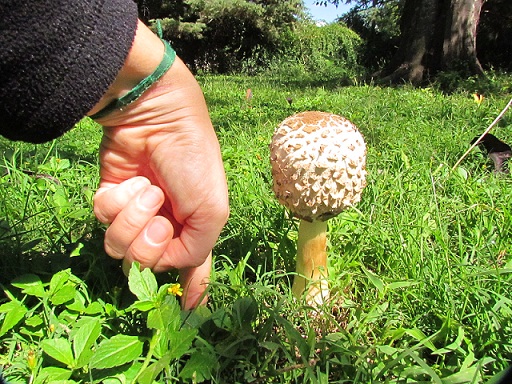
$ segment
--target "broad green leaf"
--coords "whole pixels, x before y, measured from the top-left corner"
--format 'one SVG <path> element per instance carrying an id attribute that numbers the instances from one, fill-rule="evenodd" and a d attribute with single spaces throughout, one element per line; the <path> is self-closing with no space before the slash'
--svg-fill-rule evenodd
<path id="1" fill-rule="evenodd" d="M 167 296 L 164 300 L 159 306 L 160 307 L 154 309 L 149 312 L 147 320 L 147 325 L 149 328 L 163 330 L 161 331 L 170 330 L 174 331 L 178 329 L 180 321 L 180 307 L 178 302 L 175 298 L 171 296 Z"/>
<path id="2" fill-rule="evenodd" d="M 81 367 L 88 364 L 87 357 L 91 356 L 90 348 L 92 347 L 101 333 L 101 324 L 98 318 L 84 318 L 80 323 L 79 327 L 73 338 L 73 349 L 76 361 L 77 361 L 77 367 Z"/>
<path id="3" fill-rule="evenodd" d="M 389 338 L 390 336 L 392 340 L 395 341 L 399 339 L 406 333 L 406 329 L 402 328 L 398 328 L 394 329 L 388 330 Z"/>
<path id="4" fill-rule="evenodd" d="M 68 310 L 80 313 L 82 313 L 84 312 L 86 308 L 82 300 L 77 300 L 75 294 L 75 299 L 72 303 L 68 303 L 66 306 L 66 307 Z"/>
<path id="5" fill-rule="evenodd" d="M 146 312 L 154 308 L 155 307 L 154 302 L 149 300 L 144 300 L 146 301 L 137 301 L 133 303 L 130 307 L 130 309 L 135 309 L 142 312 Z"/>
<path id="6" fill-rule="evenodd" d="M 216 326 L 222 329 L 229 331 L 231 331 L 232 327 L 232 321 L 231 316 L 227 311 L 226 309 L 222 307 L 218 309 L 212 314 L 211 318 Z"/>
<path id="7" fill-rule="evenodd" d="M 46 367 L 41 369 L 41 370 L 32 384 L 41 384 L 52 383 L 64 380 L 68 380 L 72 375 L 72 371 L 68 369 L 56 367 Z"/>
<path id="8" fill-rule="evenodd" d="M 31 327 L 37 327 L 43 324 L 44 322 L 41 316 L 39 315 L 33 315 L 25 320 L 25 325 Z"/>
<path id="9" fill-rule="evenodd" d="M 116 373 L 111 376 L 102 379 L 101 382 L 103 384 L 124 384 L 135 383 L 135 379 L 142 367 L 142 363 L 138 362 L 135 362 L 129 366 L 125 370 L 124 367 L 116 369 Z"/>
<path id="10" fill-rule="evenodd" d="M 168 284 L 164 284 L 159 287 L 156 296 L 156 300 L 159 302 L 163 301 L 165 298 L 165 297 L 169 296 L 171 287 L 175 286 L 175 284 L 174 284 L 166 283 Z"/>
<path id="11" fill-rule="evenodd" d="M 155 308 L 150 311 L 149 312 L 147 318 L 147 324 L 148 328 L 161 330 L 165 330 L 166 326 L 164 319 L 160 310 L 160 308 Z"/>
<path id="12" fill-rule="evenodd" d="M 23 293 L 28 295 L 42 298 L 46 296 L 46 292 L 45 291 L 44 286 L 41 280 L 37 275 L 31 274 L 27 274 L 19 277 L 14 280 L 11 284 L 16 287 L 21 289 Z"/>
<path id="13" fill-rule="evenodd" d="M 140 384 L 152 384 L 161 371 L 171 363 L 172 358 L 171 353 L 167 353 L 161 358 L 156 362 L 152 364 L 143 371 L 138 378 L 137 382 Z"/>
<path id="14" fill-rule="evenodd" d="M 1 305 L 0 306 L 0 313 L 5 313 L 5 316 L 3 320 L 2 325 L 0 328 L 0 336 L 5 334 L 20 322 L 28 311 L 26 307 L 20 302 L 16 300 L 14 300 Z"/>
<path id="15" fill-rule="evenodd" d="M 171 332 L 169 335 L 169 352 L 172 358 L 180 358 L 187 352 L 188 352 L 192 345 L 192 343 L 197 334 L 197 329 L 183 329 L 177 332 Z"/>
<path id="16" fill-rule="evenodd" d="M 76 257 L 81 255 L 81 251 L 84 246 L 84 244 L 82 243 L 78 243 L 74 249 L 71 252 L 69 256 L 72 257 Z"/>
<path id="17" fill-rule="evenodd" d="M 184 323 L 191 328 L 200 328 L 205 322 L 210 320 L 212 316 L 212 312 L 208 308 L 207 306 L 198 306 L 192 312 L 187 312 L 183 320 Z"/>
<path id="18" fill-rule="evenodd" d="M 93 302 L 87 306 L 84 312 L 85 314 L 92 315 L 100 314 L 103 312 L 103 308 L 101 304 L 99 302 L 95 301 L 96 302 Z"/>
<path id="19" fill-rule="evenodd" d="M 70 168 L 71 165 L 69 159 L 61 159 L 53 157 L 51 157 L 48 161 L 43 164 L 38 165 L 38 170 L 41 172 L 52 173 Z"/>
<path id="20" fill-rule="evenodd" d="M 55 208 L 59 214 L 63 214 L 64 213 L 70 208 L 71 204 L 68 197 L 66 191 L 61 186 L 57 187 L 55 193 L 53 194 L 52 201 L 55 207 Z"/>
<path id="21" fill-rule="evenodd" d="M 76 288 L 74 284 L 66 283 L 66 284 L 53 294 L 50 298 L 51 303 L 54 305 L 60 305 L 73 300 L 75 297 Z"/>
<path id="22" fill-rule="evenodd" d="M 60 271 L 53 275 L 51 281 L 50 280 L 49 294 L 51 302 L 55 305 L 59 305 L 71 300 L 74 299 L 75 295 L 76 278 L 71 275 L 70 269 L 65 269 L 67 270 Z"/>
<path id="23" fill-rule="evenodd" d="M 159 331 L 161 332 L 156 332 L 156 335 L 154 335 L 154 340 L 153 338 L 152 342 L 154 346 L 154 355 L 158 358 L 163 356 L 168 352 L 169 348 L 169 333 L 171 332 L 165 331 Z"/>
<path id="24" fill-rule="evenodd" d="M 62 338 L 57 338 L 55 339 L 46 339 L 41 342 L 41 346 L 44 352 L 51 357 L 56 360 L 64 364 L 69 367 L 73 367 L 74 363 L 74 360 L 70 342 L 66 339 Z"/>
<path id="25" fill-rule="evenodd" d="M 212 378 L 212 370 L 216 369 L 219 364 L 217 357 L 212 354 L 203 350 L 197 352 L 192 355 L 183 368 L 180 373 L 180 377 L 185 380 L 194 379 L 195 382 L 203 382 Z"/>
<path id="26" fill-rule="evenodd" d="M 137 336 L 117 335 L 109 339 L 102 341 L 94 353 L 90 361 L 90 368 L 103 369 L 110 368 L 122 365 L 136 359 L 142 354 L 143 342 L 141 342 Z"/>
<path id="27" fill-rule="evenodd" d="M 57 162 L 57 166 L 56 170 L 61 171 L 67 169 L 69 169 L 71 165 L 69 159 L 55 159 L 56 164 Z"/>
<path id="28" fill-rule="evenodd" d="M 130 270 L 129 275 L 128 281 L 130 290 L 139 300 L 144 301 L 153 301 L 156 294 L 158 290 L 158 285 L 156 279 L 154 275 L 149 268 L 144 269 L 141 273 L 140 269 L 140 265 L 137 263 L 133 263 Z"/>
<path id="29" fill-rule="evenodd" d="M 233 305 L 233 317 L 238 321 L 238 326 L 242 329 L 252 329 L 252 324 L 256 319 L 258 312 L 258 304 L 253 298 L 249 297 L 243 297 L 236 300 L 236 301 Z"/>

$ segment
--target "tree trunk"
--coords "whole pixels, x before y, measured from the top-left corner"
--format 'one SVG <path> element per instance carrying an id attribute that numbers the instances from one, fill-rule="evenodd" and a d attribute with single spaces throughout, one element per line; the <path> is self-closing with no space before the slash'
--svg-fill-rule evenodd
<path id="1" fill-rule="evenodd" d="M 483 74 L 482 68 L 477 57 L 476 45 L 477 29 L 483 2 L 483 0 L 453 0 L 449 6 L 447 14 L 446 26 L 443 47 L 442 65 L 441 69 L 457 69 L 461 64 L 465 65 L 471 74 Z"/>
<path id="2" fill-rule="evenodd" d="M 459 70 L 464 69 L 467 74 L 482 74 L 483 70 L 477 58 L 476 49 L 476 39 L 478 23 L 483 0 L 406 0 L 401 19 L 401 41 L 398 49 L 390 64 L 383 72 L 383 81 L 395 83 L 402 82 L 410 82 L 414 84 L 419 84 L 428 79 L 428 77 L 442 70 Z"/>

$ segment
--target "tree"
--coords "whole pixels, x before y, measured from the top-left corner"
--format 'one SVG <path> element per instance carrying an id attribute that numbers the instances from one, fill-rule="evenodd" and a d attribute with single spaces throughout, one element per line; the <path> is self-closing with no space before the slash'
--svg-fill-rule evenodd
<path id="1" fill-rule="evenodd" d="M 359 52 L 359 61 L 366 69 L 366 71 L 372 73 L 384 67 L 391 59 L 396 51 L 399 44 L 400 31 L 399 22 L 403 6 L 403 0 L 399 1 L 390 1 L 382 5 L 365 8 L 360 5 L 351 8 L 348 12 L 341 16 L 340 20 L 347 26 L 358 34 L 362 38 L 363 43 Z"/>
<path id="2" fill-rule="evenodd" d="M 390 63 L 378 74 L 382 79 L 394 83 L 404 81 L 419 84 L 432 75 L 442 70 L 462 70 L 467 74 L 482 74 L 483 70 L 477 57 L 476 45 L 477 29 L 484 0 L 404 0 L 400 23 L 400 44 Z M 358 0 L 359 5 L 372 6 L 378 6 L 387 0 Z M 329 2 L 337 4 L 340 0 L 330 0 Z"/>
<path id="3" fill-rule="evenodd" d="M 401 19 L 401 38 L 399 47 L 389 65 L 383 72 L 383 80 L 394 82 L 406 80 L 414 84 L 419 84 L 430 74 L 434 74 L 441 70 L 461 70 L 468 74 L 483 74 L 482 68 L 477 57 L 476 44 L 477 28 L 483 0 L 406 0 Z"/>
<path id="4" fill-rule="evenodd" d="M 512 39 L 512 1 L 508 0 L 493 0 L 491 1 L 485 1 L 482 9 L 478 32 L 477 41 L 478 57 L 484 67 L 489 68 L 500 68 L 505 70 L 512 71 L 512 51 L 509 46 Z"/>
<path id="5" fill-rule="evenodd" d="M 170 40 L 182 59 L 193 69 L 202 69 L 222 73 L 237 71 L 243 67 L 260 65 L 266 56 L 279 52 L 283 37 L 288 35 L 297 19 L 303 12 L 303 2 L 299 0 L 138 0 L 139 12 L 146 23 L 151 25 L 155 19 L 159 19 L 165 38 Z"/>

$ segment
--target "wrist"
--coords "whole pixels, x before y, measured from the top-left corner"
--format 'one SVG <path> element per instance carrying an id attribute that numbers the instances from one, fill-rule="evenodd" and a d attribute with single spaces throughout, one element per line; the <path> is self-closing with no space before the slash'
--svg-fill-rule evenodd
<path id="1" fill-rule="evenodd" d="M 139 20 L 135 37 L 132 46 L 123 66 L 113 83 L 97 104 L 89 111 L 88 116 L 94 115 L 117 100 L 121 99 L 131 92 L 136 87 L 153 74 L 165 58 L 166 52 L 166 48 L 163 41 L 155 35 Z M 172 65 L 172 59 L 170 64 Z"/>

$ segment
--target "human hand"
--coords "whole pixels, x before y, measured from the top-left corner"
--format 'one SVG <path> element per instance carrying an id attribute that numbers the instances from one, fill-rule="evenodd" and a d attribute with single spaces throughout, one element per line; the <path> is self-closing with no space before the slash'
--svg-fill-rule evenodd
<path id="1" fill-rule="evenodd" d="M 189 297 L 185 302 L 184 307 L 195 306 L 205 288 L 204 284 L 210 275 L 211 251 L 228 217 L 227 186 L 218 141 L 210 121 L 203 95 L 195 79 L 182 62 L 178 58 L 169 71 L 138 100 L 121 111 L 116 111 L 97 121 L 105 127 L 100 150 L 100 184 L 94 200 L 94 211 L 100 221 L 109 225 L 105 235 L 105 249 L 110 256 L 123 260 L 125 267 L 135 261 L 159 273 L 176 267 L 180 270 L 180 281 Z M 154 52 L 148 49 L 148 43 L 155 44 L 156 51 L 164 45 L 152 34 L 146 38 L 144 52 Z M 138 37 L 147 33 L 143 26 L 137 33 Z M 128 60 L 136 50 L 137 37 Z M 128 79 L 123 75 L 124 67 L 119 79 Z"/>

